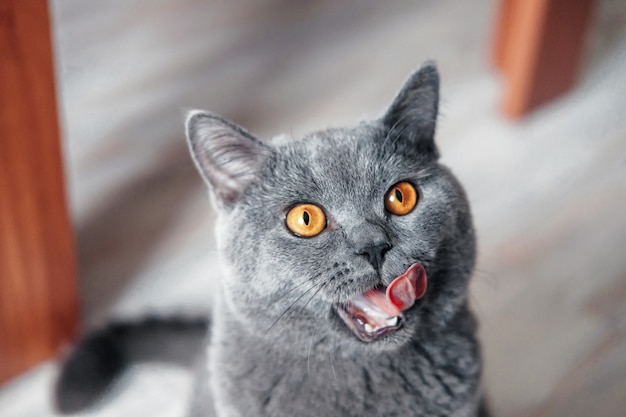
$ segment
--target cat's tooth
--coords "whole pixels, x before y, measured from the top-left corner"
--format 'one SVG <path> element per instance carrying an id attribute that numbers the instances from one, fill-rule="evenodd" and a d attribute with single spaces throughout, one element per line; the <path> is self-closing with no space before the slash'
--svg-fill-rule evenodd
<path id="1" fill-rule="evenodd" d="M 369 323 L 365 323 L 364 328 L 366 332 L 371 333 L 372 333 L 374 329 L 372 327 Z"/>
<path id="2" fill-rule="evenodd" d="M 392 327 L 397 325 L 398 323 L 398 317 L 396 316 L 394 317 L 392 317 L 386 320 L 386 325 Z"/>

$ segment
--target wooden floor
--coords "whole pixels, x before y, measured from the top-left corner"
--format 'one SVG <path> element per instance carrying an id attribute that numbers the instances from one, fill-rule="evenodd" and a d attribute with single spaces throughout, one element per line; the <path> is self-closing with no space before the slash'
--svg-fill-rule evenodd
<path id="1" fill-rule="evenodd" d="M 112 316 L 134 316 L 149 311 L 206 311 L 219 276 L 212 237 L 213 215 L 209 212 L 205 192 L 187 156 L 181 132 L 184 110 L 200 107 L 221 113 L 265 137 L 286 131 L 298 136 L 317 126 L 337 125 L 380 113 L 412 69 L 425 59 L 437 59 L 443 78 L 442 106 L 437 139 L 444 159 L 465 185 L 471 201 L 479 237 L 479 263 L 472 287 L 472 301 L 479 318 L 486 362 L 485 384 L 496 417 L 620 417 L 626 415 L 626 70 L 626 3 L 614 0 L 601 0 L 578 89 L 516 124 L 502 119 L 498 112 L 500 81 L 487 62 L 495 0 L 420 2 L 363 0 L 358 3 L 317 0 L 302 6 L 290 1 L 112 0 L 85 3 L 79 0 L 52 0 L 55 18 L 58 61 L 72 209 L 78 235 L 83 309 L 87 329 Z M 191 376 L 181 369 L 153 366 L 133 369 L 115 395 L 89 416 L 183 416 Z M 47 363 L 0 388 L 0 417 L 54 416 L 49 397 L 57 363 Z"/>

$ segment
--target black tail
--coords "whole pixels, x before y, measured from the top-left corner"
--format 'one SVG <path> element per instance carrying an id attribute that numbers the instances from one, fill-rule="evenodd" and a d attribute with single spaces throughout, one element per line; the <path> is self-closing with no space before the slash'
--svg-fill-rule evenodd
<path id="1" fill-rule="evenodd" d="M 55 387 L 56 408 L 63 414 L 75 413 L 93 405 L 109 390 L 116 378 L 127 365 L 134 362 L 158 361 L 179 364 L 183 366 L 191 366 L 199 353 L 203 341 L 206 337 L 209 323 L 207 318 L 150 318 L 135 322 L 112 322 L 102 329 L 89 335 L 80 341 L 64 363 Z"/>

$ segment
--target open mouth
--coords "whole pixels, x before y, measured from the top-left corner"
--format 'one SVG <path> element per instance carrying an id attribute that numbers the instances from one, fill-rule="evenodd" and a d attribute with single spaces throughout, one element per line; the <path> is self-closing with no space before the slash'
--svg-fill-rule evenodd
<path id="1" fill-rule="evenodd" d="M 346 303 L 336 307 L 339 315 L 350 330 L 362 341 L 371 342 L 399 329 L 405 320 L 403 312 L 413 306 L 417 300 L 423 297 L 427 288 L 427 280 L 425 268 L 419 263 L 414 263 L 404 273 L 393 280 L 387 288 L 380 287 L 374 288 L 356 296 Z"/>

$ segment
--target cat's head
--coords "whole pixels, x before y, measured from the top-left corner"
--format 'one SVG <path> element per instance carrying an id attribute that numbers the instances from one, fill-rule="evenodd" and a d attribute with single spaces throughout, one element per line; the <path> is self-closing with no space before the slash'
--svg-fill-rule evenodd
<path id="1" fill-rule="evenodd" d="M 474 237 L 468 205 L 463 190 L 449 171 L 440 165 L 434 139 L 438 105 L 439 76 L 434 64 L 425 64 L 409 78 L 382 118 L 351 127 L 318 131 L 298 140 L 285 138 L 264 142 L 236 125 L 210 113 L 193 111 L 187 119 L 187 135 L 193 158 L 211 191 L 218 210 L 218 243 L 225 270 L 223 293 L 228 311 L 251 331 L 263 337 L 282 337 L 309 342 L 313 334 L 323 338 L 332 335 L 336 342 L 387 349 L 404 343 L 422 329 L 433 329 L 444 326 L 466 302 L 467 283 L 474 263 Z"/>

